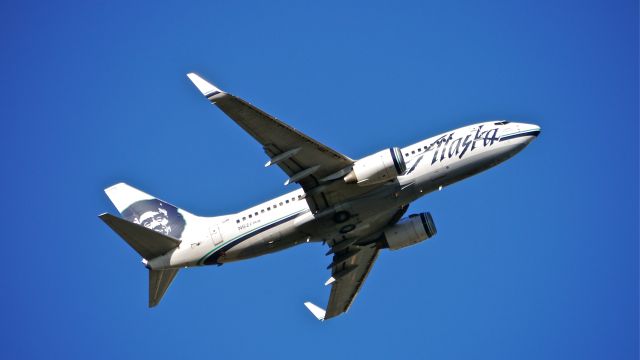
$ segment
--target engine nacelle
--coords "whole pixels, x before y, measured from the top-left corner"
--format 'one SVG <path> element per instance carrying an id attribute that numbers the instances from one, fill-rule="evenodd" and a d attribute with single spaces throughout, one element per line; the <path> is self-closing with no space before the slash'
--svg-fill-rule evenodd
<path id="1" fill-rule="evenodd" d="M 396 147 L 383 150 L 359 160 L 355 163 L 351 172 L 344 177 L 344 181 L 348 183 L 356 183 L 359 185 L 372 185 L 388 181 L 394 179 L 406 170 L 406 166 L 404 158 L 399 148 Z"/>
<path id="2" fill-rule="evenodd" d="M 435 235 L 437 231 L 434 222 L 430 213 L 411 214 L 408 218 L 404 218 L 394 225 L 388 228 L 384 231 L 385 245 L 392 250 L 397 250 L 423 241 Z"/>

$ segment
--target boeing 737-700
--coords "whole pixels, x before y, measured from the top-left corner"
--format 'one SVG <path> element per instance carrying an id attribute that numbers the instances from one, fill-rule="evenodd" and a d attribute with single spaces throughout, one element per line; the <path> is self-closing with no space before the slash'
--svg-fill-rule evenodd
<path id="1" fill-rule="evenodd" d="M 348 311 L 382 249 L 399 250 L 429 239 L 437 233 L 431 213 L 423 212 L 404 217 L 411 202 L 429 193 L 488 169 L 510 158 L 527 146 L 540 132 L 540 127 L 531 124 L 502 121 L 483 122 L 449 131 L 401 148 L 395 147 L 384 149 L 356 161 L 319 142 L 266 113 L 242 99 L 221 90 L 193 72 L 187 75 L 201 93 L 261 144 L 269 159 L 265 166 L 278 166 L 289 177 L 283 185 L 299 184 L 300 188 L 237 213 L 213 217 L 197 216 L 123 183 L 108 187 L 105 192 L 123 218 L 105 213 L 99 217 L 118 234 L 143 258 L 142 262 L 149 271 L 149 307 L 157 306 L 180 268 L 208 265 L 220 265 L 263 255 L 308 242 L 322 242 L 328 246 L 327 255 L 332 255 L 331 274 L 325 285 L 332 285 L 326 310 L 309 302 L 304 304 L 321 321 Z"/>

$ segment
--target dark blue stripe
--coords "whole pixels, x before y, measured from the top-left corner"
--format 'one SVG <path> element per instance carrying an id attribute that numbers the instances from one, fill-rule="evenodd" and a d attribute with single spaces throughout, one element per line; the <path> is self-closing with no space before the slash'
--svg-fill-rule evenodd
<path id="1" fill-rule="evenodd" d="M 388 149 L 390 150 L 391 155 L 396 171 L 398 175 L 402 174 L 402 171 L 400 165 L 396 156 L 395 149 L 393 148 Z"/>
<path id="2" fill-rule="evenodd" d="M 240 243 L 265 231 L 288 221 L 304 213 L 305 212 L 294 214 L 284 218 L 280 220 L 248 233 L 235 240 L 224 246 L 208 256 L 202 263 L 206 265 L 219 264 L 217 261 L 220 256 L 227 250 Z"/>
<path id="3" fill-rule="evenodd" d="M 209 93 L 205 95 L 207 98 L 211 98 L 211 97 L 220 93 L 220 91 L 216 91 Z"/>
<path id="4" fill-rule="evenodd" d="M 526 132 L 509 135 L 502 137 L 501 137 L 499 141 L 504 141 L 509 140 L 520 137 L 527 136 L 538 136 L 540 132 L 540 130 L 531 130 L 533 131 L 528 131 Z"/>

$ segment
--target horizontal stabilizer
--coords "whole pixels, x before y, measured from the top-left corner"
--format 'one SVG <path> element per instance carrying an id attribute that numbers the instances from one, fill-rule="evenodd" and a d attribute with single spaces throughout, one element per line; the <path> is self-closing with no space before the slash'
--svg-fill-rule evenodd
<path id="1" fill-rule="evenodd" d="M 110 214 L 105 213 L 98 216 L 135 250 L 144 258 L 149 260 L 165 254 L 171 250 L 179 246 L 180 241 L 140 225 L 128 221 Z"/>
<path id="2" fill-rule="evenodd" d="M 177 274 L 179 268 L 171 268 L 173 269 L 157 270 L 149 270 L 149 307 L 154 307 L 159 304 L 159 303 L 166 291 Z"/>
<path id="3" fill-rule="evenodd" d="M 305 302 L 304 304 L 308 309 L 318 320 L 323 321 L 325 317 L 325 310 L 321 308 L 310 302 Z"/>

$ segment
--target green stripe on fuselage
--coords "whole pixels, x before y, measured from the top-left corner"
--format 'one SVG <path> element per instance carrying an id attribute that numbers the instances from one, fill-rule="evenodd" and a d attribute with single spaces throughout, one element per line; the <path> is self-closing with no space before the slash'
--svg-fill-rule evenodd
<path id="1" fill-rule="evenodd" d="M 246 235 L 260 230 L 277 222 L 289 217 L 300 214 L 309 210 L 302 210 L 295 213 L 289 214 L 268 223 L 264 224 L 261 226 L 241 234 L 229 240 L 224 242 L 217 246 L 216 246 L 201 258 L 198 262 L 199 265 L 202 265 L 205 260 L 215 252 L 226 245 Z"/>

